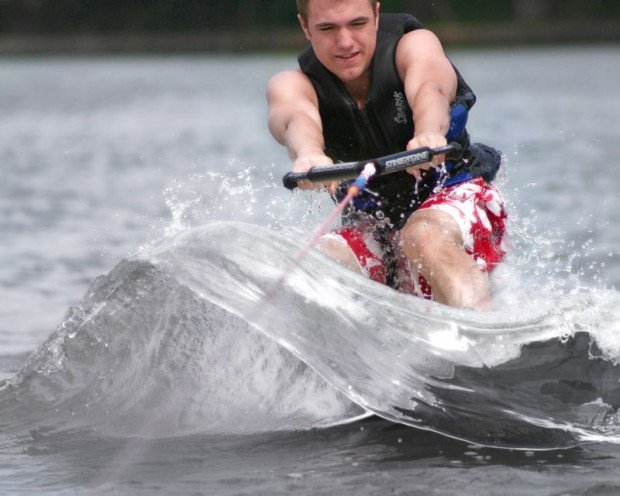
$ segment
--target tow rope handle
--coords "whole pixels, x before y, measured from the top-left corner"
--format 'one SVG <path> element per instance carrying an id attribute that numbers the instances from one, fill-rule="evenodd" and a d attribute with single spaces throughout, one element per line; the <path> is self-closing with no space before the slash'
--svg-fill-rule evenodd
<path id="1" fill-rule="evenodd" d="M 284 187 L 293 191 L 297 186 L 298 181 L 307 180 L 314 182 L 324 182 L 358 178 L 368 163 L 373 164 L 376 170 L 374 176 L 380 176 L 403 170 L 409 167 L 431 162 L 434 156 L 446 154 L 448 160 L 454 160 L 460 158 L 462 151 L 461 145 L 453 141 L 446 146 L 433 149 L 425 147 L 364 161 L 350 162 L 311 168 L 307 171 L 301 173 L 289 172 L 284 175 L 282 179 Z"/>

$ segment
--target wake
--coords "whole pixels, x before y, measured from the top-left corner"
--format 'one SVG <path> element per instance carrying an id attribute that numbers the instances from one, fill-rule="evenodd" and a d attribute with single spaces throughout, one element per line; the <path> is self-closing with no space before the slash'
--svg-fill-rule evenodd
<path id="1" fill-rule="evenodd" d="M 588 440 L 620 442 L 620 385 L 619 294 L 612 290 L 595 290 L 540 300 L 535 309 L 505 306 L 487 314 L 454 309 L 395 292 L 353 273 L 312 250 L 269 301 L 263 299 L 300 247 L 296 242 L 281 234 L 250 224 L 222 222 L 183 232 L 162 241 L 147 253 L 118 265 L 109 275 L 97 278 L 78 307 L 71 309 L 55 333 L 34 352 L 19 374 L 0 389 L 0 424 L 15 431 L 36 425 L 55 430 L 91 429 L 108 436 L 168 437 L 194 434 L 240 434 L 265 431 L 309 429 L 346 422 L 370 411 L 389 420 L 484 445 L 536 449 L 570 446 Z"/>

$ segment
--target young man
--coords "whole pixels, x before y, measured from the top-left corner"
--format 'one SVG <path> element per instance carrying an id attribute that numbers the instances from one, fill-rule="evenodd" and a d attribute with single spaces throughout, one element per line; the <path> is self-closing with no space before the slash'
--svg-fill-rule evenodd
<path id="1" fill-rule="evenodd" d="M 412 16 L 401 14 L 379 14 L 380 4 L 375 0 L 297 0 L 299 22 L 311 46 L 299 57 L 300 69 L 279 73 L 273 77 L 268 86 L 269 128 L 276 140 L 287 148 L 296 173 L 338 161 L 362 160 L 425 146 L 434 148 L 446 145 L 451 123 L 451 109 L 458 105 L 468 110 L 475 101 L 474 95 L 447 58 L 437 37 L 421 27 Z M 491 179 L 499 165 L 495 151 L 483 145 L 470 145 L 466 130 L 454 136 L 467 148 L 465 158 L 457 163 L 462 183 L 442 167 L 443 157 L 436 157 L 433 164 L 413 167 L 404 172 L 372 179 L 367 190 L 358 198 L 345 217 L 343 226 L 324 238 L 320 246 L 329 256 L 378 281 L 453 306 L 485 310 L 491 306 L 488 273 L 504 254 L 501 244 L 506 216 L 501 196 L 485 179 Z M 298 187 L 305 189 L 328 187 L 333 195 L 337 190 L 337 184 L 317 185 L 302 180 Z"/>

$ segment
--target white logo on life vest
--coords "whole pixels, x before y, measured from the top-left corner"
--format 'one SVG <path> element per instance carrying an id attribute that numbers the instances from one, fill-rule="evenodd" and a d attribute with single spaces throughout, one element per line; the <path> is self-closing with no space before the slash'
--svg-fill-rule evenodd
<path id="1" fill-rule="evenodd" d="M 405 98 L 402 92 L 397 92 L 397 91 L 393 94 L 395 102 L 396 110 L 397 113 L 394 121 L 399 124 L 407 124 L 408 120 L 407 119 Z"/>
<path id="2" fill-rule="evenodd" d="M 404 166 L 416 164 L 423 163 L 429 160 L 427 151 L 414 154 L 405 156 L 397 159 L 393 159 L 386 162 L 386 167 L 391 167 Z"/>

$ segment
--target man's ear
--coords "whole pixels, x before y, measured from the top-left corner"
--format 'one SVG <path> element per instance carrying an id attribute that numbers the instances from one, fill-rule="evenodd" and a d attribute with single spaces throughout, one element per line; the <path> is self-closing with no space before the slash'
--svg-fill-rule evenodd
<path id="1" fill-rule="evenodd" d="M 376 18 L 375 19 L 376 26 L 378 29 L 379 17 L 380 9 L 381 5 L 380 2 L 377 2 L 376 6 L 375 15 Z"/>
<path id="2" fill-rule="evenodd" d="M 311 38 L 308 26 L 307 19 L 304 18 L 301 14 L 297 14 L 297 16 L 298 20 L 307 40 L 310 41 Z"/>

